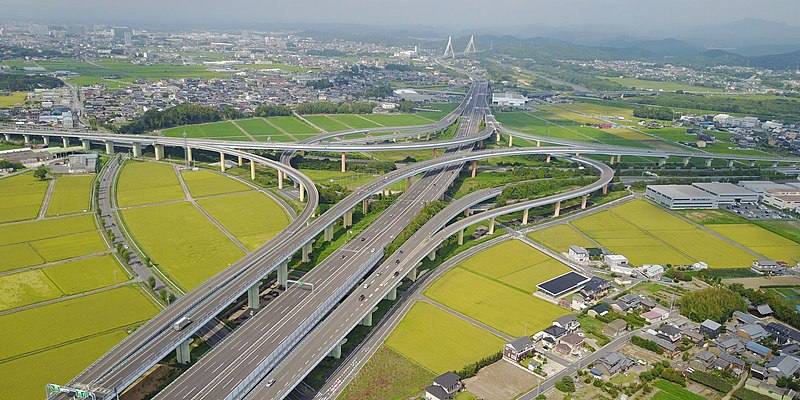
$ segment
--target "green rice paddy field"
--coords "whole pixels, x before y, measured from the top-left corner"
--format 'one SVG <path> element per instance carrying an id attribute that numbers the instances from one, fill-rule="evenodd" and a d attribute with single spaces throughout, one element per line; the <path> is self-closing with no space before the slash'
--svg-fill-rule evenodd
<path id="1" fill-rule="evenodd" d="M 280 205 L 270 198 L 260 192 L 250 191 L 251 192 L 238 193 L 227 196 L 213 197 L 198 200 L 198 203 L 244 245 L 251 250 L 261 246 L 287 226 L 290 221 L 289 217 Z M 242 212 L 242 210 L 253 210 L 253 212 Z"/>
<path id="2" fill-rule="evenodd" d="M 192 197 L 201 197 L 253 190 L 253 187 L 219 173 L 206 170 L 199 170 L 195 171 L 181 171 L 182 178 L 186 184 Z"/>
<path id="3" fill-rule="evenodd" d="M 74 176 L 61 176 L 56 179 L 54 188 L 46 214 L 48 216 L 54 216 L 70 214 L 88 211 L 90 208 L 90 196 L 94 175 L 78 175 Z"/>
<path id="4" fill-rule="evenodd" d="M 36 218 L 38 215 L 50 181 L 40 181 L 34 178 L 31 172 L 17 175 L 0 179 L 0 223 L 26 220 Z"/>
<path id="5" fill-rule="evenodd" d="M 185 198 L 184 194 L 172 165 L 164 163 L 144 162 L 128 162 L 124 166 L 118 180 L 117 187 L 117 202 L 120 207 L 127 207 L 168 201 L 181 200 Z"/>

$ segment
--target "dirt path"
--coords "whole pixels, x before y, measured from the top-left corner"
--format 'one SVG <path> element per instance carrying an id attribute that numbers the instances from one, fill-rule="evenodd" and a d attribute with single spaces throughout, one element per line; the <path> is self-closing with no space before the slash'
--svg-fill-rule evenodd
<path id="1" fill-rule="evenodd" d="M 297 142 L 299 139 L 286 131 L 278 126 L 272 123 L 266 118 L 261 117 L 265 122 L 279 131 L 286 136 L 292 139 Z"/>
<path id="2" fill-rule="evenodd" d="M 257 143 L 257 139 L 239 125 L 235 120 L 231 120 L 231 121 L 233 124 L 235 126 L 246 136 L 252 141 Z"/>
<path id="3" fill-rule="evenodd" d="M 40 209 L 39 214 L 36 220 L 40 220 L 44 219 L 51 200 L 52 194 L 54 190 L 56 180 L 52 178 L 49 183 L 47 190 Z"/>

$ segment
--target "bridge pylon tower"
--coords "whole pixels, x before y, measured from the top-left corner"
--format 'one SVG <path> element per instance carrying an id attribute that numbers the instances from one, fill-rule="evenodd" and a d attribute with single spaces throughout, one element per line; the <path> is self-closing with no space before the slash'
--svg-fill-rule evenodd
<path id="1" fill-rule="evenodd" d="M 455 53 L 452 44 L 452 38 L 451 35 L 448 39 L 448 41 L 443 57 L 448 57 L 455 58 Z"/>
<path id="2" fill-rule="evenodd" d="M 464 51 L 465 55 L 467 53 L 473 53 L 477 52 L 474 42 L 474 35 L 471 35 L 470 39 Z"/>

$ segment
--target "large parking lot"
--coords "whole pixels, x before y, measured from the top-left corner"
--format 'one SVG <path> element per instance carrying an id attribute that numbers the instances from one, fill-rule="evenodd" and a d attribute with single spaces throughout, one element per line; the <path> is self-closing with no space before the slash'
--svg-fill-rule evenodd
<path id="1" fill-rule="evenodd" d="M 735 204 L 722 206 L 722 208 L 749 220 L 777 220 L 794 219 L 778 210 L 773 209 L 766 206 L 754 203 L 739 203 Z"/>

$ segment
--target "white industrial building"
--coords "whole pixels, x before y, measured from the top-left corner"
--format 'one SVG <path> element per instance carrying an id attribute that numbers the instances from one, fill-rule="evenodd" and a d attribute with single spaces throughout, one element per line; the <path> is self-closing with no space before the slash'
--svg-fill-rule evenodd
<path id="1" fill-rule="evenodd" d="M 509 107 L 520 108 L 524 107 L 528 99 L 524 96 L 514 93 L 492 93 L 492 105 L 494 106 Z"/>
<path id="2" fill-rule="evenodd" d="M 648 185 L 646 189 L 645 196 L 655 202 L 671 209 L 714 209 L 718 208 L 718 202 L 716 196 L 701 189 L 690 185 Z"/>
<path id="3" fill-rule="evenodd" d="M 717 197 L 717 203 L 720 205 L 747 202 L 757 203 L 759 199 L 759 194 L 740 186 L 730 183 L 722 183 L 698 182 L 691 185 Z"/>
<path id="4" fill-rule="evenodd" d="M 800 207 L 800 188 L 794 188 L 790 186 L 788 188 L 782 189 L 768 189 L 764 194 L 762 201 L 764 204 L 783 210 L 791 210 L 793 211 Z"/>

